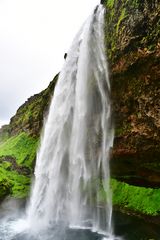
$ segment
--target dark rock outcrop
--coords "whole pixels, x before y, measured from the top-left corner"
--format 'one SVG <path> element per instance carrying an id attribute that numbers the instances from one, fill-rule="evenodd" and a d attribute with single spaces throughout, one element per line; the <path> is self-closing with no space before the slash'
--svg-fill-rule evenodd
<path id="1" fill-rule="evenodd" d="M 160 51 L 160 2 L 156 0 L 149 0 L 139 1 L 141 0 L 115 1 L 109 0 L 104 2 L 107 10 L 106 19 L 106 39 L 108 60 L 110 65 L 111 73 L 112 91 L 113 107 L 114 111 L 113 116 L 115 123 L 116 134 L 113 152 L 113 158 L 111 162 L 112 172 L 112 176 L 135 185 L 156 187 L 160 186 L 160 114 Z"/>
<path id="2" fill-rule="evenodd" d="M 105 3 L 105 0 L 101 0 L 100 3 L 103 4 Z"/>

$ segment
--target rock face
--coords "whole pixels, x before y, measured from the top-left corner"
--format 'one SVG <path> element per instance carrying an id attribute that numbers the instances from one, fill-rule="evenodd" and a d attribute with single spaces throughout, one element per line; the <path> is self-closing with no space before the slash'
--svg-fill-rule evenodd
<path id="1" fill-rule="evenodd" d="M 108 0 L 104 3 L 107 9 L 106 20 L 106 35 L 107 53 L 111 71 L 112 91 L 112 95 L 114 112 L 113 117 L 115 121 L 116 134 L 113 152 L 113 158 L 111 162 L 112 174 L 116 178 L 135 185 L 155 187 L 160 187 L 160 97 L 160 37 L 160 2 L 155 0 L 143 0 L 145 1 L 136 0 L 116 1 Z"/>
<path id="2" fill-rule="evenodd" d="M 1 141 L 6 138 L 20 134 L 22 132 L 24 132 L 31 136 L 35 137 L 39 137 L 43 124 L 43 120 L 44 120 L 49 108 L 51 97 L 53 94 L 54 89 L 58 76 L 59 75 L 56 75 L 52 82 L 49 84 L 48 88 L 38 94 L 35 95 L 31 97 L 17 110 L 16 115 L 11 118 L 10 123 L 9 125 L 3 126 L 0 130 L 0 141 Z"/>

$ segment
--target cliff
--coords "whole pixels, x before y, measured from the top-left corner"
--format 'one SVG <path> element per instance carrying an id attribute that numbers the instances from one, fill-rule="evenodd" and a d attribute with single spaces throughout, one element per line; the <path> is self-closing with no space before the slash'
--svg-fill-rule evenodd
<path id="1" fill-rule="evenodd" d="M 106 38 L 107 54 L 110 67 L 110 75 L 112 86 L 113 114 L 113 118 L 115 122 L 115 139 L 111 164 L 111 176 L 119 181 L 113 181 L 113 186 L 114 192 L 112 201 L 122 209 L 131 209 L 137 213 L 143 213 L 153 215 L 158 215 L 160 211 L 159 203 L 160 195 L 159 189 L 160 185 L 160 104 L 159 96 L 160 96 L 160 8 L 160 2 L 156 0 L 128 0 L 124 1 L 111 0 L 103 1 L 106 7 L 106 24 L 105 28 L 106 34 Z"/>
<path id="2" fill-rule="evenodd" d="M 108 53 L 108 59 L 110 63 L 112 88 L 112 95 L 116 133 L 112 165 L 112 171 L 113 175 L 120 179 L 136 185 L 142 185 L 154 187 L 159 186 L 160 182 L 159 168 L 160 140 L 160 108 L 159 110 L 160 103 L 159 99 L 160 89 L 160 39 L 160 4 L 156 1 L 151 0 L 140 1 L 136 0 L 120 1 L 113 1 L 109 0 L 105 2 L 107 8 L 106 21 L 106 38 Z"/>
<path id="3" fill-rule="evenodd" d="M 15 115 L 11 118 L 10 123 L 8 126 L 4 126 L 0 131 L 0 138 L 2 135 L 2 133 L 8 137 L 14 136 L 17 135 L 22 132 L 26 132 L 29 135 L 33 137 L 38 137 L 40 134 L 43 124 L 43 120 L 45 119 L 50 104 L 51 96 L 53 95 L 53 91 L 58 77 L 58 75 L 56 75 L 47 88 L 38 94 L 35 95 L 29 98 L 17 111 Z"/>
<path id="4" fill-rule="evenodd" d="M 159 214 L 160 208 L 157 203 L 160 198 L 159 188 L 160 184 L 160 119 L 159 121 L 160 112 L 159 108 L 160 104 L 159 100 L 160 92 L 160 37 L 160 4 L 158 0 L 104 0 L 103 3 L 106 8 L 105 28 L 106 42 L 106 52 L 109 64 L 112 89 L 113 118 L 115 122 L 115 139 L 111 163 L 112 186 L 114 191 L 113 196 L 113 203 L 122 209 L 126 209 L 140 213 L 155 215 Z M 20 107 L 8 126 L 4 126 L 0 131 L 0 169 L 1 175 L 0 182 L 2 194 L 0 190 L 0 197 L 10 194 L 17 197 L 25 196 L 29 188 L 30 180 L 30 176 L 34 167 L 35 155 L 44 118 L 47 112 L 57 78 L 57 75 L 47 89 L 29 99 Z M 146 198 L 146 202 L 141 201 Z"/>
<path id="5" fill-rule="evenodd" d="M 2 199 L 9 194 L 14 197 L 23 198 L 21 197 L 26 197 L 30 189 L 31 176 L 33 172 L 35 163 L 36 153 L 38 147 L 40 134 L 42 129 L 43 123 L 49 109 L 50 102 L 53 92 L 58 76 L 58 74 L 49 85 L 48 88 L 43 91 L 42 92 L 31 97 L 17 110 L 16 115 L 11 118 L 9 125 L 3 126 L 0 130 L 0 199 Z"/>

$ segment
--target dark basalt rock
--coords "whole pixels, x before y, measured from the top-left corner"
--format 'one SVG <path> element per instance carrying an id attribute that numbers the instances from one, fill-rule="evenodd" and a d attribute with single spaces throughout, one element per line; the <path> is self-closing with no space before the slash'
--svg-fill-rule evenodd
<path id="1" fill-rule="evenodd" d="M 103 4 L 105 3 L 105 0 L 101 0 L 100 3 Z"/>
<path id="2" fill-rule="evenodd" d="M 64 59 L 68 58 L 67 57 L 67 53 L 64 54 Z"/>

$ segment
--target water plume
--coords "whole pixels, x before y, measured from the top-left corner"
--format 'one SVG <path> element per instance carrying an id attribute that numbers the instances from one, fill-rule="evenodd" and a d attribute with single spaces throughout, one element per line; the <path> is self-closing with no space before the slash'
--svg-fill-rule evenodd
<path id="1" fill-rule="evenodd" d="M 28 221 L 33 228 L 47 228 L 53 225 L 58 224 L 81 228 L 90 228 L 95 231 L 103 230 L 110 233 L 112 232 L 111 221 L 112 212 L 111 193 L 109 183 L 110 178 L 109 167 L 109 159 L 110 149 L 113 143 L 113 130 L 111 120 L 110 87 L 106 57 L 104 43 L 104 8 L 99 4 L 83 26 L 75 38 L 70 50 L 67 55 L 67 58 L 59 77 L 50 108 L 48 119 L 46 123 L 39 153 L 38 154 L 35 172 L 35 181 L 28 210 Z M 103 210 L 103 215 L 100 206 L 100 188 L 104 189 L 106 201 L 106 206 Z"/>

